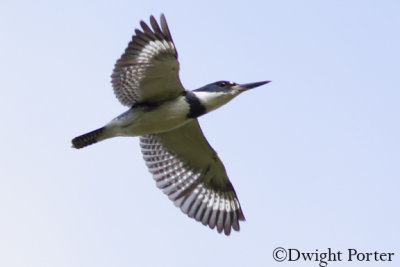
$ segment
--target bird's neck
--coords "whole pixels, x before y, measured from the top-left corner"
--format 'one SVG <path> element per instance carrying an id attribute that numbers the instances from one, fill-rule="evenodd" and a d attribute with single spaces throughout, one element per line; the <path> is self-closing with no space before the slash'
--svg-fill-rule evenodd
<path id="1" fill-rule="evenodd" d="M 214 92 L 200 91 L 194 91 L 196 92 L 191 92 L 195 98 L 199 105 L 203 107 L 205 111 L 203 114 L 211 111 L 216 109 L 230 101 L 236 95 L 230 94 Z"/>

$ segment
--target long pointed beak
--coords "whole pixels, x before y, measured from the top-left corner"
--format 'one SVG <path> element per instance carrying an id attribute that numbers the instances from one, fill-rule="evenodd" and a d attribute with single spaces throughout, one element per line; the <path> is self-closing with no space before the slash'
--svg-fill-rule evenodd
<path id="1" fill-rule="evenodd" d="M 253 88 L 258 87 L 265 84 L 269 83 L 271 81 L 261 81 L 263 82 L 258 82 L 243 84 L 238 85 L 240 91 L 245 91 Z"/>

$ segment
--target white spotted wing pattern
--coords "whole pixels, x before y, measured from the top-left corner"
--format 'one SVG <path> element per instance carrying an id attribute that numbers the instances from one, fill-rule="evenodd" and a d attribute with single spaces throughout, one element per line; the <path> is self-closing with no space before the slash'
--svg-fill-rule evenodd
<path id="1" fill-rule="evenodd" d="M 176 97 L 184 91 L 179 78 L 179 63 L 177 59 L 178 55 L 164 16 L 160 15 L 161 28 L 153 16 L 151 16 L 150 21 L 152 29 L 145 23 L 141 21 L 142 30 L 136 29 L 131 41 L 122 56 L 116 63 L 111 77 L 115 95 L 122 104 L 130 107 L 137 103 L 153 103 L 172 99 Z"/>
<path id="2" fill-rule="evenodd" d="M 230 234 L 232 228 L 238 232 L 240 228 L 239 221 L 245 219 L 235 192 L 233 187 L 228 178 L 224 167 L 216 153 L 207 142 L 201 130 L 197 120 L 194 120 L 181 127 L 174 130 L 162 133 L 148 135 L 140 137 L 140 144 L 144 159 L 149 170 L 152 174 L 158 188 L 160 188 L 174 203 L 184 213 L 212 229 L 216 227 L 218 232 L 224 231 L 226 235 Z"/>

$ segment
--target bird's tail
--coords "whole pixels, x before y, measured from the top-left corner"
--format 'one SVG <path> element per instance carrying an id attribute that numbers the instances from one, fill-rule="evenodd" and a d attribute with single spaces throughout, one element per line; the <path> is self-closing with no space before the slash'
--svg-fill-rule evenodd
<path id="1" fill-rule="evenodd" d="M 85 134 L 77 137 L 72 140 L 73 148 L 79 149 L 95 143 L 99 141 L 105 139 L 103 138 L 99 138 L 103 135 L 105 128 L 106 127 L 103 127 Z"/>

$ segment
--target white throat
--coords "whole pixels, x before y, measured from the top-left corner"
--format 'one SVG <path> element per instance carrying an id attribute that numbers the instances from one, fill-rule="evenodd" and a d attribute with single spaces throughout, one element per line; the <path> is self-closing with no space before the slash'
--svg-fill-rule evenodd
<path id="1" fill-rule="evenodd" d="M 230 92 L 231 93 L 221 92 L 214 92 L 200 91 L 198 92 L 193 92 L 200 101 L 201 104 L 205 107 L 207 112 L 211 111 L 225 104 L 235 97 L 238 93 L 234 91 Z"/>

